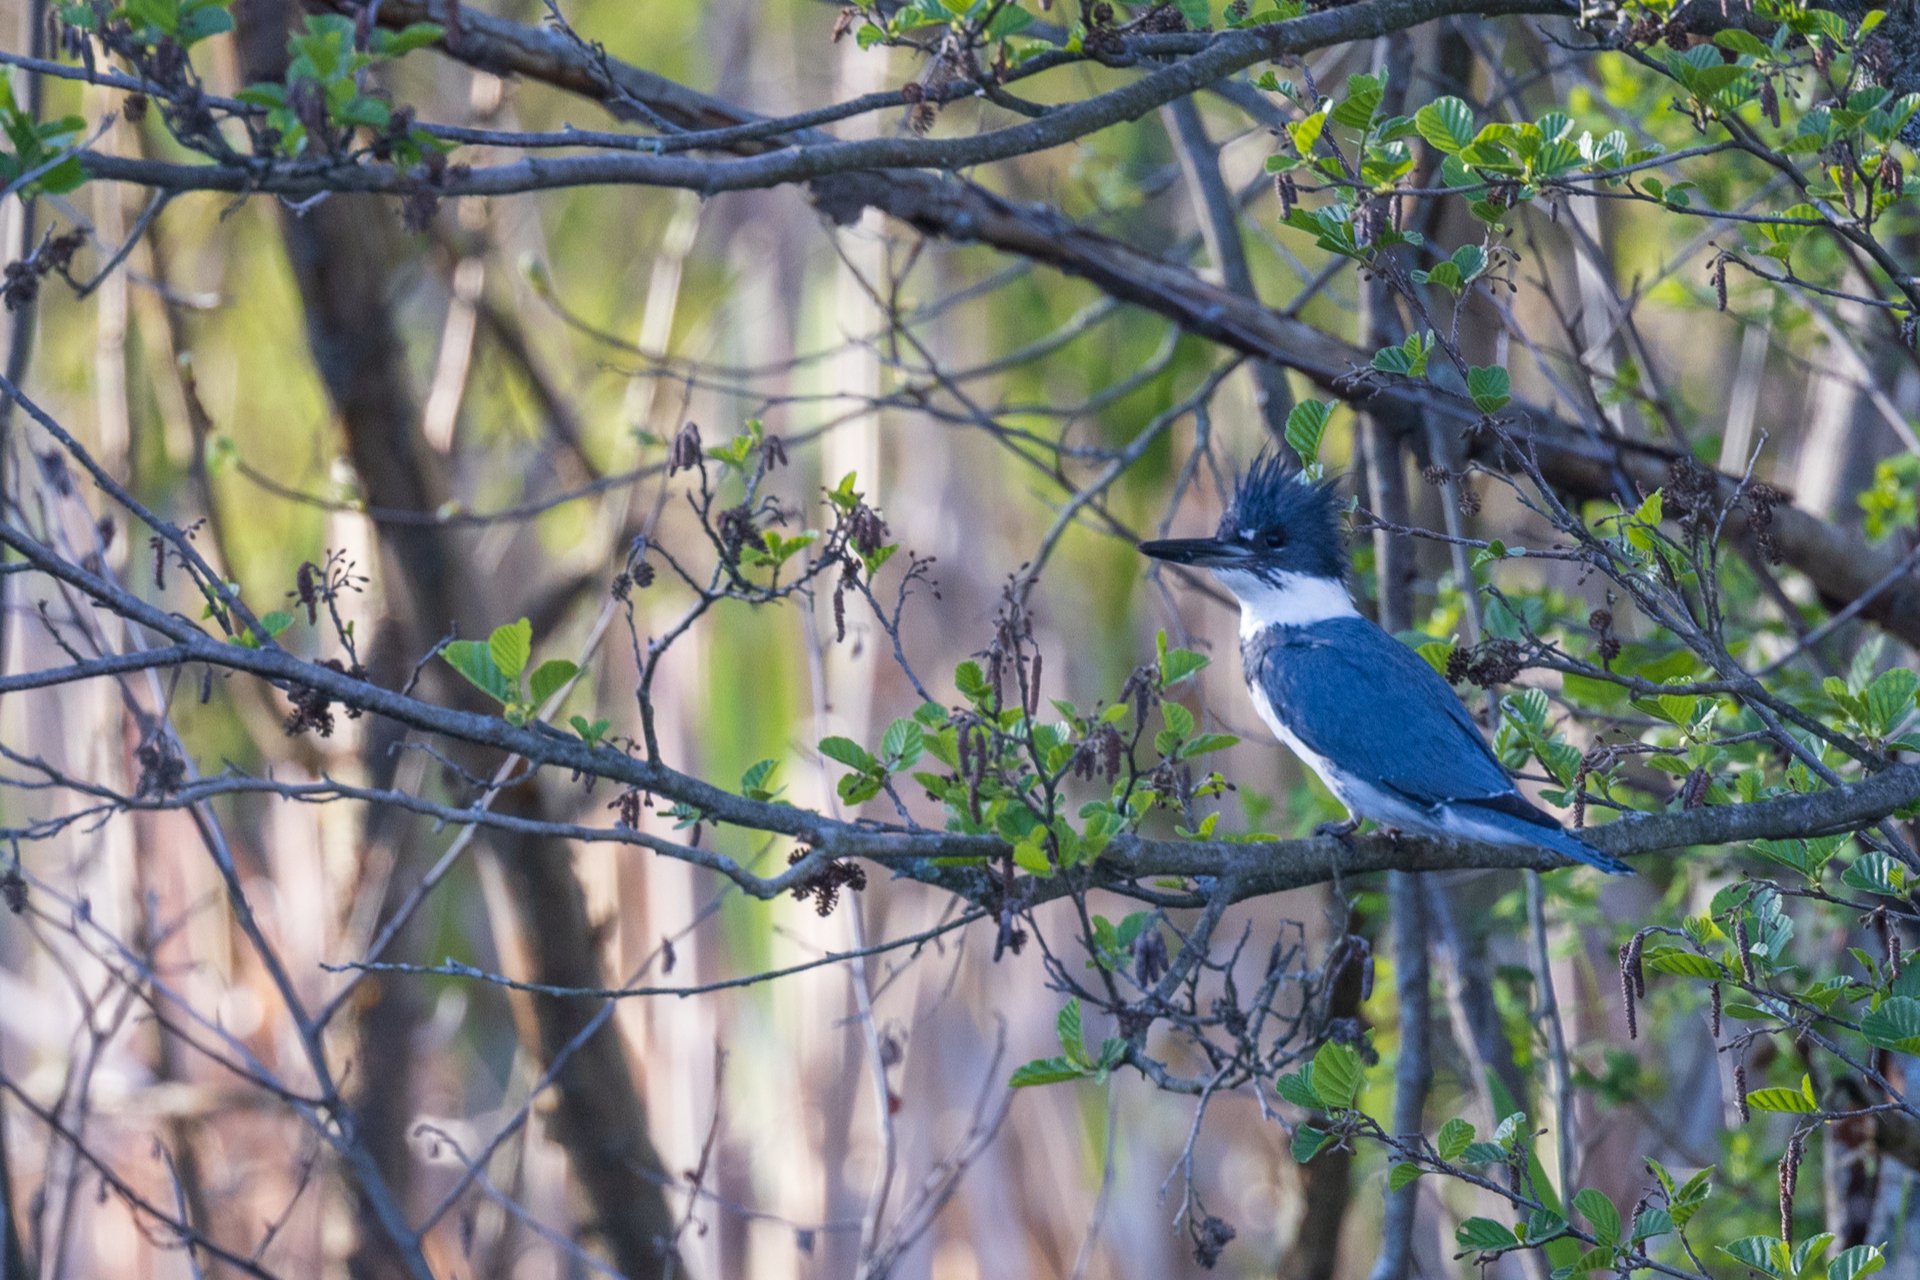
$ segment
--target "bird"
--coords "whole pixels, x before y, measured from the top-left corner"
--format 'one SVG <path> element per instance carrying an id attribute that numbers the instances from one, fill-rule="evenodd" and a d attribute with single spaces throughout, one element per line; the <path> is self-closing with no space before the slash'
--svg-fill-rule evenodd
<path id="1" fill-rule="evenodd" d="M 1455 692 L 1426 660 L 1358 611 L 1351 596 L 1336 480 L 1314 480 L 1270 450 L 1263 450 L 1241 478 L 1214 537 L 1141 542 L 1137 549 L 1156 560 L 1206 570 L 1239 601 L 1243 671 L 1254 708 L 1275 736 L 1318 775 L 1347 811 L 1348 820 L 1322 829 L 1345 838 L 1364 818 L 1392 831 L 1542 848 L 1612 874 L 1632 874 L 1632 867 L 1581 839 L 1521 794 Z"/>

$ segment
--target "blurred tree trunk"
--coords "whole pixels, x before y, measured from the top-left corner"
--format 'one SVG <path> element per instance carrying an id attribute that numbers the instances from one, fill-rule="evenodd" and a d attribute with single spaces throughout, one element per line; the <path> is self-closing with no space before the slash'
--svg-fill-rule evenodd
<path id="1" fill-rule="evenodd" d="M 1220 169 L 1219 148 L 1210 138 L 1198 104 L 1193 97 L 1182 97 L 1163 107 L 1206 251 L 1225 288 L 1258 303 L 1259 296 L 1247 258 L 1236 203 Z M 1271 362 L 1257 358 L 1250 362 L 1255 402 L 1266 428 L 1276 441 L 1284 442 L 1285 424 L 1293 403 L 1284 370 Z"/>
<path id="2" fill-rule="evenodd" d="M 341 421 L 347 451 L 370 505 L 432 513 L 449 493 L 441 461 L 426 445 L 405 355 L 387 299 L 397 215 L 389 201 L 336 195 L 302 211 L 282 210 L 281 230 L 305 308 L 309 347 Z M 554 1083 L 553 1129 L 585 1200 L 585 1216 L 623 1274 L 643 1280 L 679 1269 L 664 1174 L 648 1133 L 640 1093 L 611 1018 L 569 1052 L 601 1008 L 591 1001 L 535 997 L 521 1031 L 543 1068 L 569 1053 Z M 392 687 L 451 624 L 467 635 L 482 634 L 523 603 L 498 599 L 492 583 L 476 579 L 462 534 L 439 527 L 383 524 L 377 527 L 379 584 L 388 616 L 368 651 L 374 680 Z M 493 921 L 505 954 L 523 956 L 527 980 L 561 987 L 604 984 L 594 929 L 564 841 L 490 837 L 508 887 L 506 917 Z M 408 1065 L 421 1010 L 409 983 L 372 982 L 358 1009 L 357 1117 L 399 1195 L 410 1185 Z M 249 0 L 236 6 L 245 74 L 250 79 L 279 79 L 284 73 L 289 0 Z M 426 849 L 378 812 L 369 822 L 368 847 L 395 850 L 383 920 L 424 869 Z M 394 774 L 397 734 L 378 723 L 369 732 L 366 765 L 380 787 Z M 531 818 L 549 818 L 541 788 L 530 783 L 501 794 L 496 809 Z M 393 1270 L 371 1231 L 364 1233 L 353 1269 L 358 1276 L 383 1276 Z M 476 692 L 441 676 L 436 698 L 478 709 Z M 462 758 L 463 767 L 488 774 L 499 762 Z"/>
<path id="3" fill-rule="evenodd" d="M 1392 932 L 1399 1028 L 1391 1132 L 1397 1135 L 1422 1133 L 1427 1098 L 1432 1079 L 1429 944 L 1423 900 L 1428 889 L 1419 875 L 1395 871 L 1388 876 L 1387 896 Z M 1367 506 L 1381 519 L 1403 527 L 1411 522 L 1403 439 L 1371 415 L 1362 415 L 1359 426 L 1360 444 L 1367 462 Z M 1412 627 L 1417 564 L 1412 545 L 1384 529 L 1375 531 L 1376 619 L 1382 628 L 1396 633 Z M 1418 1188 L 1410 1186 L 1388 1195 L 1382 1225 L 1382 1242 L 1370 1272 L 1371 1280 L 1402 1280 L 1409 1274 L 1418 1209 Z M 1376 276 L 1364 282 L 1361 295 L 1362 345 L 1377 349 L 1403 340 L 1388 282 Z M 1400 35 L 1377 43 L 1376 63 L 1397 72 L 1412 60 L 1412 42 Z M 1405 104 L 1407 74 L 1393 75 L 1386 109 L 1397 114 Z"/>
<path id="4" fill-rule="evenodd" d="M 0 1280 L 25 1280 L 30 1274 L 16 1214 L 9 1157 L 5 1106 L 0 1106 Z M 24 378 L 32 343 L 34 308 L 10 310 L 4 371 L 17 388 Z M 10 429 L 15 404 L 11 396 L 0 397 L 0 494 L 5 490 L 10 479 L 6 466 L 13 453 Z M 31 249 L 35 202 L 25 198 L 18 204 L 16 244 L 8 246 L 7 261 L 22 257 Z M 39 55 L 44 31 L 43 13 L 39 5 L 23 6 L 20 16 L 23 27 L 21 47 Z M 7 646 L 12 633 L 5 623 L 11 612 L 11 577 L 0 580 L 0 672 L 7 668 Z M 38 116 L 40 77 L 31 74 L 26 80 L 29 111 Z M 4 1043 L 0 1041 L 0 1070 L 4 1070 Z"/>
<path id="5" fill-rule="evenodd" d="M 29 1269 L 16 1218 L 8 1151 L 5 1107 L 0 1105 L 0 1280 L 26 1280 L 32 1273 Z"/>
<path id="6" fill-rule="evenodd" d="M 1797 503 L 1813 514 L 1850 524 L 1859 518 L 1853 498 L 1870 483 L 1876 462 L 1887 450 L 1877 440 L 1889 431 L 1867 388 L 1880 378 L 1883 386 L 1892 386 L 1904 361 L 1890 353 L 1871 366 L 1860 349 L 1844 335 L 1871 335 L 1873 323 L 1864 306 L 1843 300 L 1835 305 L 1833 318 L 1820 325 L 1830 333 L 1823 357 L 1811 369 L 1808 380 L 1808 425 L 1800 446 L 1794 486 Z M 1824 319 L 1815 309 L 1816 322 Z"/>
<path id="7" fill-rule="evenodd" d="M 1492 1101 L 1494 1082 L 1511 1098 L 1526 1100 L 1529 1090 L 1516 1065 L 1497 1004 L 1487 926 L 1493 904 L 1513 886 L 1506 876 L 1441 874 L 1424 877 L 1427 893 L 1423 906 L 1428 945 L 1442 983 L 1451 1035 L 1465 1063 L 1466 1086 L 1482 1102 L 1489 1125 L 1503 1117 Z M 1473 80 L 1477 56 L 1459 28 L 1449 23 L 1408 33 L 1414 64 L 1393 67 L 1402 82 L 1430 84 L 1471 100 L 1480 94 Z M 1407 523 L 1464 535 L 1457 484 L 1427 485 L 1407 493 Z M 1431 243 L 1459 244 L 1478 239 L 1481 230 L 1460 208 L 1439 201 L 1417 204 L 1415 228 Z M 1439 426 L 1431 424 L 1427 436 L 1428 462 L 1459 474 L 1467 453 L 1464 440 L 1444 437 Z M 1444 565 L 1466 589 L 1473 579 L 1462 547 L 1420 569 L 1418 549 L 1411 550 L 1404 574 L 1437 578 Z M 1438 156 L 1424 151 L 1414 181 L 1422 186 L 1438 183 Z M 1469 612 L 1467 642 L 1478 640 L 1476 619 Z M 1481 317 L 1486 328 L 1498 327 L 1496 315 Z M 1403 615 L 1411 626 L 1414 603 L 1410 598 Z"/>
<path id="8" fill-rule="evenodd" d="M 1794 472 L 1796 501 L 1806 510 L 1837 523 L 1852 524 L 1859 518 L 1856 496 L 1871 483 L 1876 462 L 1888 452 L 1890 428 L 1869 389 L 1876 384 L 1894 396 L 1908 365 L 1897 353 L 1880 352 L 1871 360 L 1850 335 L 1870 335 L 1875 322 L 1859 304 L 1841 300 L 1827 319 L 1816 307 L 1810 313 L 1827 336 L 1823 358 L 1810 367 L 1807 380 L 1808 419 Z M 1821 1171 L 1824 1228 L 1834 1233 L 1842 1249 L 1871 1240 L 1889 1242 L 1896 1255 L 1920 1245 L 1920 1220 L 1909 1210 L 1920 1181 L 1913 1169 L 1875 1149 L 1873 1126 L 1855 1121 L 1827 1126 Z M 1881 1069 L 1898 1081 L 1914 1060 L 1889 1053 Z M 1854 940 L 1868 944 L 1856 928 L 1832 940 L 1837 952 Z"/>
<path id="9" fill-rule="evenodd" d="M 1278 1280 L 1331 1280 L 1339 1273 L 1341 1233 L 1352 1198 L 1353 1151 L 1343 1146 L 1325 1151 L 1298 1169 L 1301 1180 L 1299 1224 L 1291 1249 L 1282 1256 L 1276 1273 Z M 1360 1012 L 1363 965 L 1346 964 L 1327 1003 L 1330 1015 L 1336 1018 L 1353 1018 Z M 1367 922 L 1356 912 L 1347 920 L 1348 933 L 1361 933 Z"/>

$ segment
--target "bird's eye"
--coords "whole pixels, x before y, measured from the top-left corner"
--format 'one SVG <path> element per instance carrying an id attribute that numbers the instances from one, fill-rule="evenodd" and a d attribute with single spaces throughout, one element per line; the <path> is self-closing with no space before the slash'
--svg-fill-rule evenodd
<path id="1" fill-rule="evenodd" d="M 1283 529 L 1275 528 L 1266 531 L 1260 535 L 1259 540 L 1264 547 L 1271 550 L 1276 550 L 1286 546 L 1287 538 Z"/>

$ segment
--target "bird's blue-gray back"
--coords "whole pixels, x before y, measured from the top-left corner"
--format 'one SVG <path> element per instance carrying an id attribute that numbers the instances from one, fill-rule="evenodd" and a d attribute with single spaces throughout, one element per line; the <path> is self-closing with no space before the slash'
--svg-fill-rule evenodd
<path id="1" fill-rule="evenodd" d="M 1272 627 L 1242 643 L 1246 675 L 1266 691 L 1275 712 L 1306 747 L 1343 770 L 1383 785 L 1415 805 L 1429 807 L 1453 801 L 1493 801 L 1512 795 L 1514 786 L 1455 693 L 1422 657 L 1364 618 L 1345 618 L 1305 627 Z"/>

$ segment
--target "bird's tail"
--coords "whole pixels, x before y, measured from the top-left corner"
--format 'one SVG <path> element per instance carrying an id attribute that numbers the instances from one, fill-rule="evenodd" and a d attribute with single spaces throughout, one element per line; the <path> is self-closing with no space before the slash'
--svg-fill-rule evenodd
<path id="1" fill-rule="evenodd" d="M 1549 838 L 1541 841 L 1547 847 L 1609 874 L 1620 875 L 1634 875 L 1634 869 L 1620 859 L 1599 849 L 1563 828 L 1554 828 L 1548 834 Z"/>
<path id="2" fill-rule="evenodd" d="M 1486 828 L 1488 837 L 1506 842 L 1528 844 L 1548 849 L 1609 874 L 1630 875 L 1634 873 L 1631 867 L 1616 857 L 1600 850 L 1560 826 L 1543 812 L 1538 822 L 1518 815 L 1476 805 L 1473 814 L 1473 822 Z"/>

